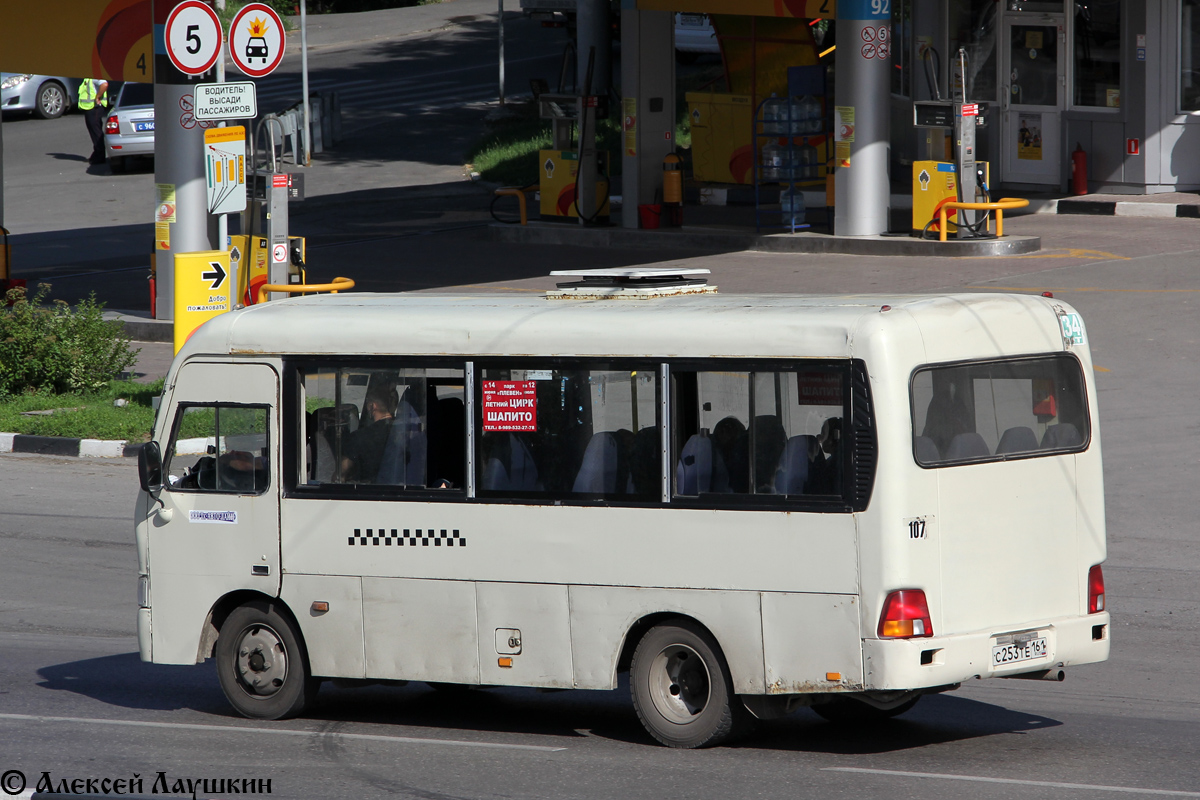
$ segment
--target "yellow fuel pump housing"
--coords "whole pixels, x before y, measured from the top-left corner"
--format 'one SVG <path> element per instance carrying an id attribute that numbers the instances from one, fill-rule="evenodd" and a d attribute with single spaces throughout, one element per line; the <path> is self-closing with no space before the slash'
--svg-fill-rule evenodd
<path id="1" fill-rule="evenodd" d="M 542 219 L 568 220 L 578 218 L 578 211 L 575 200 L 575 186 L 579 163 L 576 150 L 540 150 L 539 155 L 539 175 L 540 211 Z M 597 151 L 597 168 L 603 174 L 596 179 L 596 199 L 598 220 L 607 220 L 610 214 L 608 180 L 603 176 L 609 174 L 609 152 Z"/>
<path id="2" fill-rule="evenodd" d="M 958 201 L 958 183 L 955 164 L 949 162 L 933 161 L 915 161 L 913 165 L 912 191 L 913 195 L 912 218 L 912 231 L 919 234 L 931 220 L 937 220 L 939 206 L 946 201 Z M 976 162 L 977 168 L 983 169 L 985 185 L 990 185 L 990 162 Z M 956 212 L 948 215 L 947 233 L 957 232 L 957 226 L 948 220 L 956 217 Z"/>

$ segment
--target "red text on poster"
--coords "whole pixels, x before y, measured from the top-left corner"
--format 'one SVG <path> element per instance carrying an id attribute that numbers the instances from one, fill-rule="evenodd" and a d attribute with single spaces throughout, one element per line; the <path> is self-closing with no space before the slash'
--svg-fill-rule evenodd
<path id="1" fill-rule="evenodd" d="M 536 381 L 483 381 L 482 386 L 483 431 L 537 431 L 537 410 Z"/>
<path id="2" fill-rule="evenodd" d="M 803 372 L 797 374 L 797 383 L 800 405 L 842 405 L 842 377 L 840 373 L 834 372 Z"/>

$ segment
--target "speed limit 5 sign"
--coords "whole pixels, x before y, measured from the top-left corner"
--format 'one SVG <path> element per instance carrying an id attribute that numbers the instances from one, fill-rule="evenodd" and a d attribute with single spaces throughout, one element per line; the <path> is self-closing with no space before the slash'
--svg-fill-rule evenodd
<path id="1" fill-rule="evenodd" d="M 220 20 L 212 8 L 200 0 L 185 0 L 171 10 L 166 22 L 164 35 L 167 54 L 173 65 L 182 72 L 189 75 L 201 75 L 212 68 L 222 50 L 223 35 Z"/>

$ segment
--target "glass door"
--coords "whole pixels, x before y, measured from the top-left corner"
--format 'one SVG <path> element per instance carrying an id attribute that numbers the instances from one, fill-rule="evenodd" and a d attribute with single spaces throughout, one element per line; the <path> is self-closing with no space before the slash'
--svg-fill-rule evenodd
<path id="1" fill-rule="evenodd" d="M 1063 15 L 1053 14 L 1042 15 L 1023 14 L 1008 17 L 1004 20 L 1002 42 L 1002 156 L 1003 178 L 1004 182 L 1059 185 L 1061 178 L 1061 121 L 1065 103 L 1065 21 Z"/>

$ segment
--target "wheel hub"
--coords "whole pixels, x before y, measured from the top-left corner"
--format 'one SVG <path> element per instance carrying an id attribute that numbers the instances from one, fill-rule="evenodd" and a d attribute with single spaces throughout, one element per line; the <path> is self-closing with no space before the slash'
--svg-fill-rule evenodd
<path id="1" fill-rule="evenodd" d="M 265 625 L 255 625 L 247 628 L 241 635 L 238 643 L 236 669 L 239 681 L 245 690 L 252 695 L 267 696 L 275 694 L 284 685 L 287 675 L 287 665 L 286 652 L 282 639 L 277 632 Z"/>
<path id="2" fill-rule="evenodd" d="M 651 698 L 655 707 L 664 718 L 677 724 L 687 724 L 704 710 L 708 703 L 710 695 L 710 676 L 702 658 L 690 647 L 680 644 L 673 644 L 662 649 L 651 664 L 649 686 Z"/>

